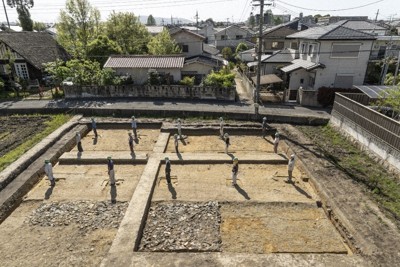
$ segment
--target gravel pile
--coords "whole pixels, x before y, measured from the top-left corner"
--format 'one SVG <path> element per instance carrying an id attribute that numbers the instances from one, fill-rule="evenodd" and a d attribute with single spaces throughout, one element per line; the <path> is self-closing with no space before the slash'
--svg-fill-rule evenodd
<path id="1" fill-rule="evenodd" d="M 51 227 L 62 226 L 66 226 L 72 224 L 77 224 L 80 229 L 84 232 L 86 232 L 102 228 L 118 228 L 123 217 L 128 204 L 127 202 L 120 202 L 113 204 L 105 201 L 101 202 L 85 201 L 72 201 L 74 202 L 48 203 L 44 203 L 31 214 L 25 222 L 33 226 Z"/>
<path id="2" fill-rule="evenodd" d="M 150 208 L 147 221 L 139 249 L 141 251 L 198 251 L 221 251 L 220 225 L 221 219 L 217 202 L 208 202 L 206 203 L 159 203 L 155 204 Z"/>

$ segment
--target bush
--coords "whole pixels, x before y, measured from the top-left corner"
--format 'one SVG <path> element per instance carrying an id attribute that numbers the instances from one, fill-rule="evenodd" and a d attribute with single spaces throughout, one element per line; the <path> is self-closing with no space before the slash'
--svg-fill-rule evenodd
<path id="1" fill-rule="evenodd" d="M 181 85 L 192 86 L 194 85 L 195 77 L 193 77 L 185 76 L 180 82 Z"/>
<path id="2" fill-rule="evenodd" d="M 337 92 L 355 93 L 359 93 L 361 92 L 357 89 L 347 88 L 336 88 L 322 87 L 318 89 L 317 98 L 318 103 L 322 105 L 323 107 L 327 107 L 333 105 L 336 91 Z"/>
<path id="3" fill-rule="evenodd" d="M 213 72 L 208 75 L 207 76 L 204 81 L 204 85 L 209 86 L 213 86 L 223 88 L 228 88 L 233 86 L 234 82 L 235 74 L 231 73 L 228 68 L 224 69 L 223 69 L 218 72 Z"/>

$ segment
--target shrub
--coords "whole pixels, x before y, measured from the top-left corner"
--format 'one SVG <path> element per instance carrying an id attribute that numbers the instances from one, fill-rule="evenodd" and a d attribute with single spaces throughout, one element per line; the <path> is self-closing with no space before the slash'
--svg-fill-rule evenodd
<path id="1" fill-rule="evenodd" d="M 194 85 L 195 77 L 193 77 L 185 76 L 180 82 L 181 85 L 192 86 Z"/>
<path id="2" fill-rule="evenodd" d="M 208 75 L 207 76 L 204 81 L 205 86 L 213 86 L 223 88 L 228 88 L 233 86 L 234 82 L 235 74 L 231 73 L 228 68 L 224 69 L 223 69 L 218 72 L 213 72 Z"/>
<path id="3" fill-rule="evenodd" d="M 357 89 L 347 88 L 336 88 L 322 87 L 318 89 L 317 98 L 318 103 L 322 105 L 323 107 L 327 107 L 333 105 L 336 91 L 337 92 L 355 93 L 359 93 L 361 92 Z"/>

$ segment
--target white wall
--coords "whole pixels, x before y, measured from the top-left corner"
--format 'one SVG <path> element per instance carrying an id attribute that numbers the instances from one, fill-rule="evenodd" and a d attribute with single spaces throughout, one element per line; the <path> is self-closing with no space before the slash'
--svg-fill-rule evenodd
<path id="1" fill-rule="evenodd" d="M 244 39 L 250 37 L 250 33 L 247 31 L 243 29 L 236 27 L 230 27 L 215 34 L 215 46 L 219 49 L 225 47 L 236 47 L 239 43 L 244 42 Z M 241 39 L 237 40 L 235 36 L 240 35 L 244 36 Z M 221 39 L 223 35 L 227 36 L 227 40 L 221 40 Z"/>
<path id="2" fill-rule="evenodd" d="M 183 45 L 188 45 L 189 50 L 187 51 L 189 52 L 182 52 L 182 53 L 185 57 L 189 57 L 202 54 L 203 48 L 202 43 L 203 45 L 203 41 L 199 38 L 191 34 L 184 31 L 182 31 L 173 35 L 172 37 L 176 42 L 177 43 Z"/>

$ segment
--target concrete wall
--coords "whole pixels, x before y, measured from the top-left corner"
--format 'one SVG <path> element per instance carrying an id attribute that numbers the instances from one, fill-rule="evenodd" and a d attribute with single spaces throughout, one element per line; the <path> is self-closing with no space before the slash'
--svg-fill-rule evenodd
<path id="1" fill-rule="evenodd" d="M 308 90 L 301 88 L 298 93 L 298 99 L 299 103 L 303 106 L 320 106 L 320 105 L 317 100 L 317 95 L 318 91 L 314 90 Z"/>
<path id="2" fill-rule="evenodd" d="M 147 82 L 148 80 L 148 73 L 149 69 L 143 69 L 135 68 L 137 69 L 129 68 L 117 68 L 119 69 L 115 69 L 117 75 L 128 75 L 132 76 L 133 79 L 135 84 L 143 84 Z M 176 81 L 180 81 L 181 79 L 181 69 L 178 69 L 175 68 L 171 69 L 155 69 L 157 72 L 166 74 L 168 73 L 173 76 L 175 82 Z"/>
<path id="3" fill-rule="evenodd" d="M 331 115 L 332 115 L 330 123 L 337 127 L 359 142 L 363 147 L 372 152 L 382 159 L 383 164 L 389 163 L 393 167 L 399 171 L 400 171 L 400 152 L 395 150 L 380 139 L 371 134 L 363 128 L 351 121 L 346 118 L 334 110 L 333 110 Z"/>
<path id="4" fill-rule="evenodd" d="M 135 85 L 131 85 L 127 86 L 69 86 L 64 88 L 65 99 L 85 98 L 124 97 L 162 98 L 170 98 L 174 99 L 178 98 L 189 99 L 203 99 L 220 100 L 235 101 L 235 88 L 219 88 L 192 86 L 194 87 L 177 85 L 162 85 L 158 86 L 146 85 L 139 86 Z"/>

